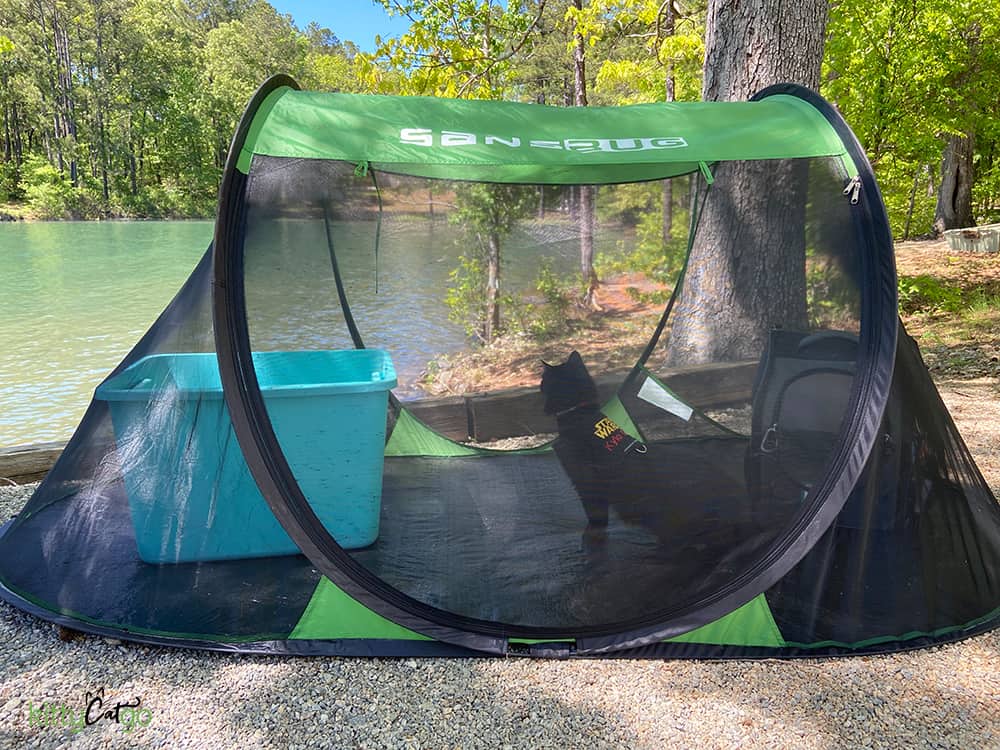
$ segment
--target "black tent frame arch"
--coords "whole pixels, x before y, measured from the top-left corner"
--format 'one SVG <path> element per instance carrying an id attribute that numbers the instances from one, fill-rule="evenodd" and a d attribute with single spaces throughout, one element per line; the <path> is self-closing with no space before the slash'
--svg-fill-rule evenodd
<path id="1" fill-rule="evenodd" d="M 888 219 L 870 165 L 858 141 L 836 111 L 819 96 L 797 85 L 783 84 L 760 91 L 753 100 L 783 93 L 804 100 L 822 114 L 835 130 L 859 173 L 861 197 L 851 210 L 861 250 L 862 310 L 857 374 L 847 417 L 825 477 L 813 488 L 797 521 L 756 565 L 708 596 L 635 621 L 567 630 L 512 625 L 469 618 L 432 607 L 398 591 L 353 560 L 324 527 L 295 480 L 270 421 L 253 365 L 243 281 L 246 176 L 236 166 L 257 111 L 268 95 L 282 87 L 299 88 L 293 79 L 278 75 L 264 83 L 248 105 L 233 140 L 222 180 L 214 244 L 213 314 L 219 367 L 226 403 L 244 458 L 261 492 L 277 520 L 310 561 L 331 582 L 373 612 L 411 630 L 441 642 L 487 654 L 508 654 L 512 639 L 563 641 L 573 639 L 576 644 L 544 643 L 526 649 L 538 655 L 596 655 L 644 647 L 684 633 L 714 621 L 755 598 L 786 574 L 810 549 L 836 518 L 862 471 L 875 440 L 889 394 L 896 342 L 896 284 Z"/>

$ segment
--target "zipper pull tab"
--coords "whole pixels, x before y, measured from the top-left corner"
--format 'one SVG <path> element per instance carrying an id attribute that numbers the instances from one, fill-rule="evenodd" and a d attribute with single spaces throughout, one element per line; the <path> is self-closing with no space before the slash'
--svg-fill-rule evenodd
<path id="1" fill-rule="evenodd" d="M 357 162 L 354 172 L 355 177 L 364 177 L 368 175 L 369 163 L 365 160 Z"/>
<path id="2" fill-rule="evenodd" d="M 850 195 L 850 203 L 855 206 L 859 201 L 859 197 L 862 184 L 860 176 L 855 176 L 848 182 L 843 191 L 843 195 Z"/>
<path id="3" fill-rule="evenodd" d="M 761 453 L 769 454 L 775 452 L 778 447 L 778 423 L 773 423 L 765 432 L 761 440 L 760 449 Z"/>

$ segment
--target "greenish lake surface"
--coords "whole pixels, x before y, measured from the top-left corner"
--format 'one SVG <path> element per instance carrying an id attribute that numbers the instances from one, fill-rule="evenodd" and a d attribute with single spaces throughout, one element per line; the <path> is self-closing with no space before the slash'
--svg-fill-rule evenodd
<path id="1" fill-rule="evenodd" d="M 213 222 L 54 222 L 0 224 L 0 447 L 69 438 L 98 385 L 140 338 L 188 276 L 212 239 Z"/>
<path id="2" fill-rule="evenodd" d="M 97 387 L 142 336 L 187 278 L 211 241 L 213 222 L 141 222 L 0 223 L 0 447 L 69 438 Z M 462 328 L 448 320 L 444 299 L 462 242 L 461 233 L 444 221 L 417 221 L 383 226 L 377 272 L 371 243 L 349 224 L 334 228 L 351 305 L 367 345 L 389 349 L 403 385 L 411 384 L 434 356 L 469 345 Z M 305 348 L 349 346 L 338 309 L 327 302 L 334 297 L 324 243 L 290 226 L 275 225 L 274 235 L 263 240 L 282 248 L 273 261 L 262 258 L 259 277 L 267 283 L 248 285 L 248 311 L 253 332 L 256 318 L 277 319 L 302 334 L 298 342 L 284 335 L 283 340 Z M 569 227 L 555 223 L 514 232 L 504 244 L 504 288 L 522 288 L 537 276 L 539 254 L 550 258 L 557 273 L 568 275 L 577 269 L 578 238 Z M 610 252 L 619 239 L 609 233 L 597 248 Z M 273 343 L 262 338 L 254 342 L 254 349 L 268 349 Z M 328 328 L 316 324 L 328 319 Z"/>

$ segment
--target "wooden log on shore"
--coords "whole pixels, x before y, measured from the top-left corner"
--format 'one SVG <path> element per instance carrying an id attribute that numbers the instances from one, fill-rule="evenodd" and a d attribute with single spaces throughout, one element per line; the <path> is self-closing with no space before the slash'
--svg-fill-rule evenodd
<path id="1" fill-rule="evenodd" d="M 39 444 L 19 446 L 11 448 L 0 449 L 0 478 L 6 479 L 18 484 L 24 484 L 41 480 L 46 474 L 61 454 L 66 444 L 65 442 L 49 442 Z"/>
<path id="2" fill-rule="evenodd" d="M 512 437 L 556 432 L 555 418 L 544 413 L 543 402 L 538 386 L 448 397 L 423 399 L 404 402 L 404 406 L 416 417 L 436 431 L 454 440 L 485 442 Z M 679 370 L 668 370 L 657 373 L 657 377 L 687 403 L 697 408 L 723 407 L 749 401 L 757 362 L 703 365 Z M 54 442 L 0 449 L 0 477 L 22 484 L 42 479 L 62 452 L 65 443 Z M 601 400 L 610 399 L 620 385 L 623 375 L 617 374 L 596 379 Z"/>
<path id="3" fill-rule="evenodd" d="M 471 430 L 468 403 L 468 396 L 454 396 L 449 397 L 422 399 L 404 402 L 404 407 L 425 424 L 441 434 L 453 440 L 468 441 Z"/>
<path id="4" fill-rule="evenodd" d="M 470 427 L 469 437 L 479 443 L 517 436 L 556 432 L 555 419 L 543 411 L 544 402 L 537 386 L 471 395 L 467 396 L 468 419 Z M 656 373 L 657 377 L 688 404 L 699 409 L 724 407 L 749 401 L 758 362 L 699 365 L 681 370 L 666 370 Z M 601 402 L 609 400 L 620 387 L 624 374 L 595 378 Z"/>

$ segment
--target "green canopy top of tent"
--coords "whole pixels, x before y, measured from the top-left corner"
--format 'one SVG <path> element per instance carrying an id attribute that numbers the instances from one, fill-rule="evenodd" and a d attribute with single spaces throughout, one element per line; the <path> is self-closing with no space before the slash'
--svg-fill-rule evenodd
<path id="1" fill-rule="evenodd" d="M 272 92 L 255 112 L 237 167 L 247 174 L 253 155 L 341 160 L 369 164 L 381 170 L 421 176 L 500 182 L 550 183 L 606 183 L 663 178 L 688 173 L 717 161 L 839 156 L 846 159 L 844 144 L 824 116 L 804 100 L 780 93 L 754 102 L 678 102 L 609 107 L 567 108 L 512 102 L 308 92 L 282 87 Z"/>

